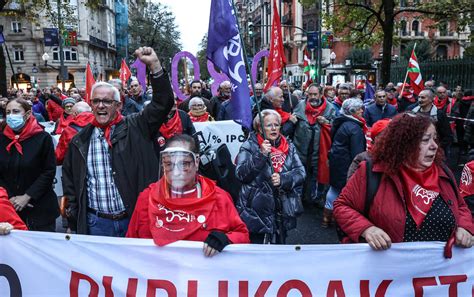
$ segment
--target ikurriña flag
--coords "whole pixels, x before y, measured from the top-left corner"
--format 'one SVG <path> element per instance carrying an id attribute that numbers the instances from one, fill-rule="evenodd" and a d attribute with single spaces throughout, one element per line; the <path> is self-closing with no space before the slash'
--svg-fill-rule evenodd
<path id="1" fill-rule="evenodd" d="M 408 67 L 408 76 L 410 79 L 410 84 L 413 89 L 414 93 L 414 94 L 418 96 L 420 92 L 424 89 L 424 82 L 422 78 L 421 71 L 420 67 L 417 61 L 417 58 L 415 53 L 415 49 L 413 49 L 409 62 Z"/>
<path id="2" fill-rule="evenodd" d="M 263 90 L 266 91 L 278 81 L 282 77 L 283 73 L 283 68 L 286 63 L 286 60 L 283 47 L 282 33 L 280 19 L 278 12 L 277 6 L 275 0 L 273 0 L 273 14 L 272 29 L 270 51 L 268 66 L 268 80 Z"/>
<path id="3" fill-rule="evenodd" d="M 305 79 L 304 90 L 311 84 L 313 83 L 313 80 L 311 74 L 311 59 L 307 49 L 306 47 L 304 50 L 304 58 L 303 71 L 305 75 Z"/>
<path id="4" fill-rule="evenodd" d="M 211 7 L 208 33 L 207 58 L 211 61 L 223 72 L 229 77 L 232 85 L 231 105 L 233 119 L 244 127 L 251 128 L 252 118 L 247 80 L 247 75 L 243 52 L 243 47 L 236 21 L 235 14 L 232 7 L 232 2 L 228 0 L 212 0 Z"/>

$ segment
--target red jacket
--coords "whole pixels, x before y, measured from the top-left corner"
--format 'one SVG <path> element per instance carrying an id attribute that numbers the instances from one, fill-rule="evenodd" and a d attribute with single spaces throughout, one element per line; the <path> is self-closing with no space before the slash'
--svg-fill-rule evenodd
<path id="1" fill-rule="evenodd" d="M 52 121 L 56 122 L 62 115 L 64 111 L 63 108 L 53 101 L 52 100 L 48 100 L 46 108 L 48 115 L 50 121 Z"/>
<path id="2" fill-rule="evenodd" d="M 347 235 L 352 242 L 359 242 L 362 233 L 368 228 L 372 226 L 378 227 L 385 231 L 390 237 L 393 243 L 403 242 L 406 219 L 406 208 L 401 181 L 399 175 L 383 175 L 380 184 L 369 211 L 369 218 L 364 217 L 361 213 L 363 213 L 366 199 L 366 163 L 362 162 L 359 168 L 350 179 L 334 203 L 334 215 L 338 224 Z M 473 219 L 469 210 L 462 198 L 457 198 L 455 191 L 449 182 L 449 178 L 441 167 L 439 167 L 439 178 L 440 194 L 451 210 L 456 220 L 457 227 L 462 227 L 474 235 L 474 228 Z M 373 169 L 374 172 L 383 172 L 383 166 L 379 164 L 374 164 Z"/>
<path id="3" fill-rule="evenodd" d="M 94 117 L 92 113 L 87 112 L 83 112 L 78 115 L 73 119 L 68 122 L 68 126 L 63 130 L 59 139 L 58 144 L 55 150 L 56 160 L 57 165 L 62 165 L 65 155 L 66 155 L 69 144 L 72 139 L 78 132 L 72 125 L 75 125 L 81 128 L 85 127 L 87 125 L 93 121 Z"/>
<path id="4" fill-rule="evenodd" d="M 246 226 L 241 219 L 235 207 L 229 194 L 220 188 L 216 186 L 216 195 L 218 196 L 216 200 L 216 205 L 213 211 L 207 221 L 207 229 L 201 229 L 188 238 L 182 238 L 182 240 L 196 241 L 200 241 L 204 242 L 211 231 L 217 230 L 221 231 L 225 230 L 225 233 L 231 243 L 250 243 L 249 237 L 249 233 Z M 151 239 L 152 235 L 150 229 L 150 225 L 148 212 L 149 196 L 150 186 L 139 195 L 132 217 L 130 221 L 126 237 L 135 238 L 146 238 Z"/>
<path id="5" fill-rule="evenodd" d="M 8 196 L 6 191 L 4 188 L 0 187 L 0 222 L 5 222 L 9 223 L 13 225 L 14 229 L 21 230 L 28 230 L 27 227 L 18 215 L 13 207 L 13 206 L 9 200 L 8 201 Z"/>

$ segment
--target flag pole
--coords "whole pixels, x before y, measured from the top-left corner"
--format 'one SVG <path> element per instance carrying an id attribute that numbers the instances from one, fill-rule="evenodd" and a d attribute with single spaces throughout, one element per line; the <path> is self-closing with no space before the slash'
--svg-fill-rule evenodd
<path id="1" fill-rule="evenodd" d="M 405 85 L 408 75 L 408 66 L 407 67 L 406 75 L 404 81 L 405 82 L 403 82 L 401 91 L 399 95 L 399 98 L 402 98 L 402 96 L 404 89 Z M 415 50 L 416 46 L 416 42 L 415 42 L 412 52 L 412 54 Z M 410 56 L 409 60 L 411 58 L 411 54 Z M 410 62 L 408 62 L 408 65 L 409 65 Z"/>
<path id="2" fill-rule="evenodd" d="M 233 8 L 237 26 L 241 43 L 243 53 L 244 57 L 244 61 L 246 66 L 247 73 L 249 74 L 251 85 L 254 96 L 255 96 L 255 84 L 253 78 L 251 74 L 251 70 L 248 62 L 246 50 L 242 37 L 241 30 L 239 22 L 238 13 L 235 6 L 234 0 L 232 0 L 232 8 Z M 267 139 L 266 134 L 263 128 L 263 119 L 261 115 L 261 112 L 260 103 L 257 97 L 256 99 L 256 103 L 260 124 L 264 139 Z"/>

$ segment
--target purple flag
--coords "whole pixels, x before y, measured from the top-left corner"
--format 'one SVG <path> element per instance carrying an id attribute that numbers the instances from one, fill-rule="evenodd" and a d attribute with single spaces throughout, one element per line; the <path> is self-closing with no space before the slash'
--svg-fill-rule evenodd
<path id="1" fill-rule="evenodd" d="M 3 33 L 0 33 L 0 44 L 3 44 L 5 41 Z"/>
<path id="2" fill-rule="evenodd" d="M 368 80 L 367 82 L 366 80 L 366 87 L 364 95 L 364 103 L 369 102 L 374 99 L 375 91 L 373 87 Z"/>
<path id="3" fill-rule="evenodd" d="M 211 7 L 208 33 L 207 58 L 230 78 L 232 88 L 231 103 L 233 119 L 246 128 L 251 128 L 252 116 L 250 105 L 249 91 L 247 81 L 247 76 L 244 59 L 242 45 L 237 25 L 232 6 L 232 2 L 228 0 L 212 0 Z"/>
<path id="4" fill-rule="evenodd" d="M 147 89 L 146 82 L 146 66 L 143 62 L 138 59 L 136 59 L 134 63 L 131 66 L 130 64 L 130 68 L 136 68 L 136 73 L 137 79 L 141 86 L 144 93 L 145 93 Z"/>

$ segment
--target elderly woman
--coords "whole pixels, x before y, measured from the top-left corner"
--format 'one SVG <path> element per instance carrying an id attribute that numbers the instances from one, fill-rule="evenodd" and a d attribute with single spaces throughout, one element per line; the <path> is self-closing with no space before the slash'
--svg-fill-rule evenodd
<path id="1" fill-rule="evenodd" d="M 241 147 L 237 159 L 236 176 L 242 183 L 241 189 L 237 206 L 241 217 L 249 229 L 251 242 L 256 243 L 285 243 L 286 234 L 288 230 L 296 228 L 296 217 L 303 212 L 301 201 L 302 190 L 305 177 L 304 168 L 296 152 L 295 146 L 280 133 L 281 118 L 278 112 L 266 109 L 260 113 L 264 123 L 262 128 L 258 115 L 254 118 L 253 125 L 255 132 L 251 133 L 248 139 Z"/>
<path id="2" fill-rule="evenodd" d="M 0 187 L 5 188 L 15 209 L 26 224 L 29 230 L 55 232 L 55 220 L 59 215 L 58 201 L 52 186 L 56 170 L 55 157 L 53 143 L 49 134 L 45 133 L 32 114 L 31 106 L 24 99 L 13 99 L 6 104 L 6 125 L 0 129 Z"/>
<path id="3" fill-rule="evenodd" d="M 204 241 L 203 251 L 206 256 L 212 256 L 223 250 L 226 245 L 233 243 L 249 243 L 248 230 L 240 218 L 233 204 L 231 196 L 227 192 L 216 186 L 215 182 L 198 174 L 199 158 L 198 154 L 199 149 L 192 137 L 185 134 L 178 134 L 169 139 L 165 150 L 161 151 L 161 165 L 165 174 L 160 180 L 152 184 L 140 194 L 128 228 L 127 237 L 140 238 L 153 238 L 155 244 L 162 246 L 179 240 Z"/>
<path id="4" fill-rule="evenodd" d="M 11 230 L 15 229 L 22 230 L 27 230 L 26 226 L 16 212 L 8 198 L 7 192 L 4 188 L 0 187 L 0 235 L 4 235 L 9 234 Z"/>
<path id="5" fill-rule="evenodd" d="M 190 117 L 192 122 L 199 122 L 214 121 L 214 118 L 210 115 L 202 98 L 198 97 L 193 97 L 189 102 L 189 109 L 190 109 L 189 113 L 188 113 Z"/>
<path id="6" fill-rule="evenodd" d="M 329 153 L 330 183 L 330 187 L 327 195 L 325 207 L 323 214 L 323 218 L 322 227 L 328 227 L 332 221 L 332 215 L 333 203 L 346 183 L 348 170 L 354 158 L 360 153 L 366 150 L 366 140 L 365 135 L 367 132 L 367 128 L 365 124 L 365 120 L 362 116 L 363 112 L 363 104 L 362 100 L 355 98 L 351 98 L 344 101 L 341 108 L 341 113 L 339 117 L 334 120 L 331 132 L 332 144 Z"/>
<path id="7" fill-rule="evenodd" d="M 373 164 L 371 172 L 380 176 L 380 181 L 367 214 L 366 211 L 367 173 L 365 161 L 360 166 L 334 203 L 334 214 L 338 224 L 348 237 L 343 242 L 359 242 L 365 240 L 374 249 L 388 249 L 392 243 L 422 241 L 447 241 L 451 238 L 455 240 L 456 244 L 463 247 L 472 247 L 474 228 L 472 216 L 463 199 L 459 196 L 453 175 L 446 166 L 442 164 L 442 152 L 438 148 L 438 137 L 435 127 L 428 117 L 404 113 L 396 116 L 381 135 L 371 153 Z"/>
<path id="8" fill-rule="evenodd" d="M 67 97 L 62 102 L 62 107 L 64 111 L 60 117 L 56 122 L 53 134 L 60 135 L 63 131 L 69 124 L 70 120 L 74 118 L 73 113 L 73 108 L 76 102 L 75 98 Z"/>

